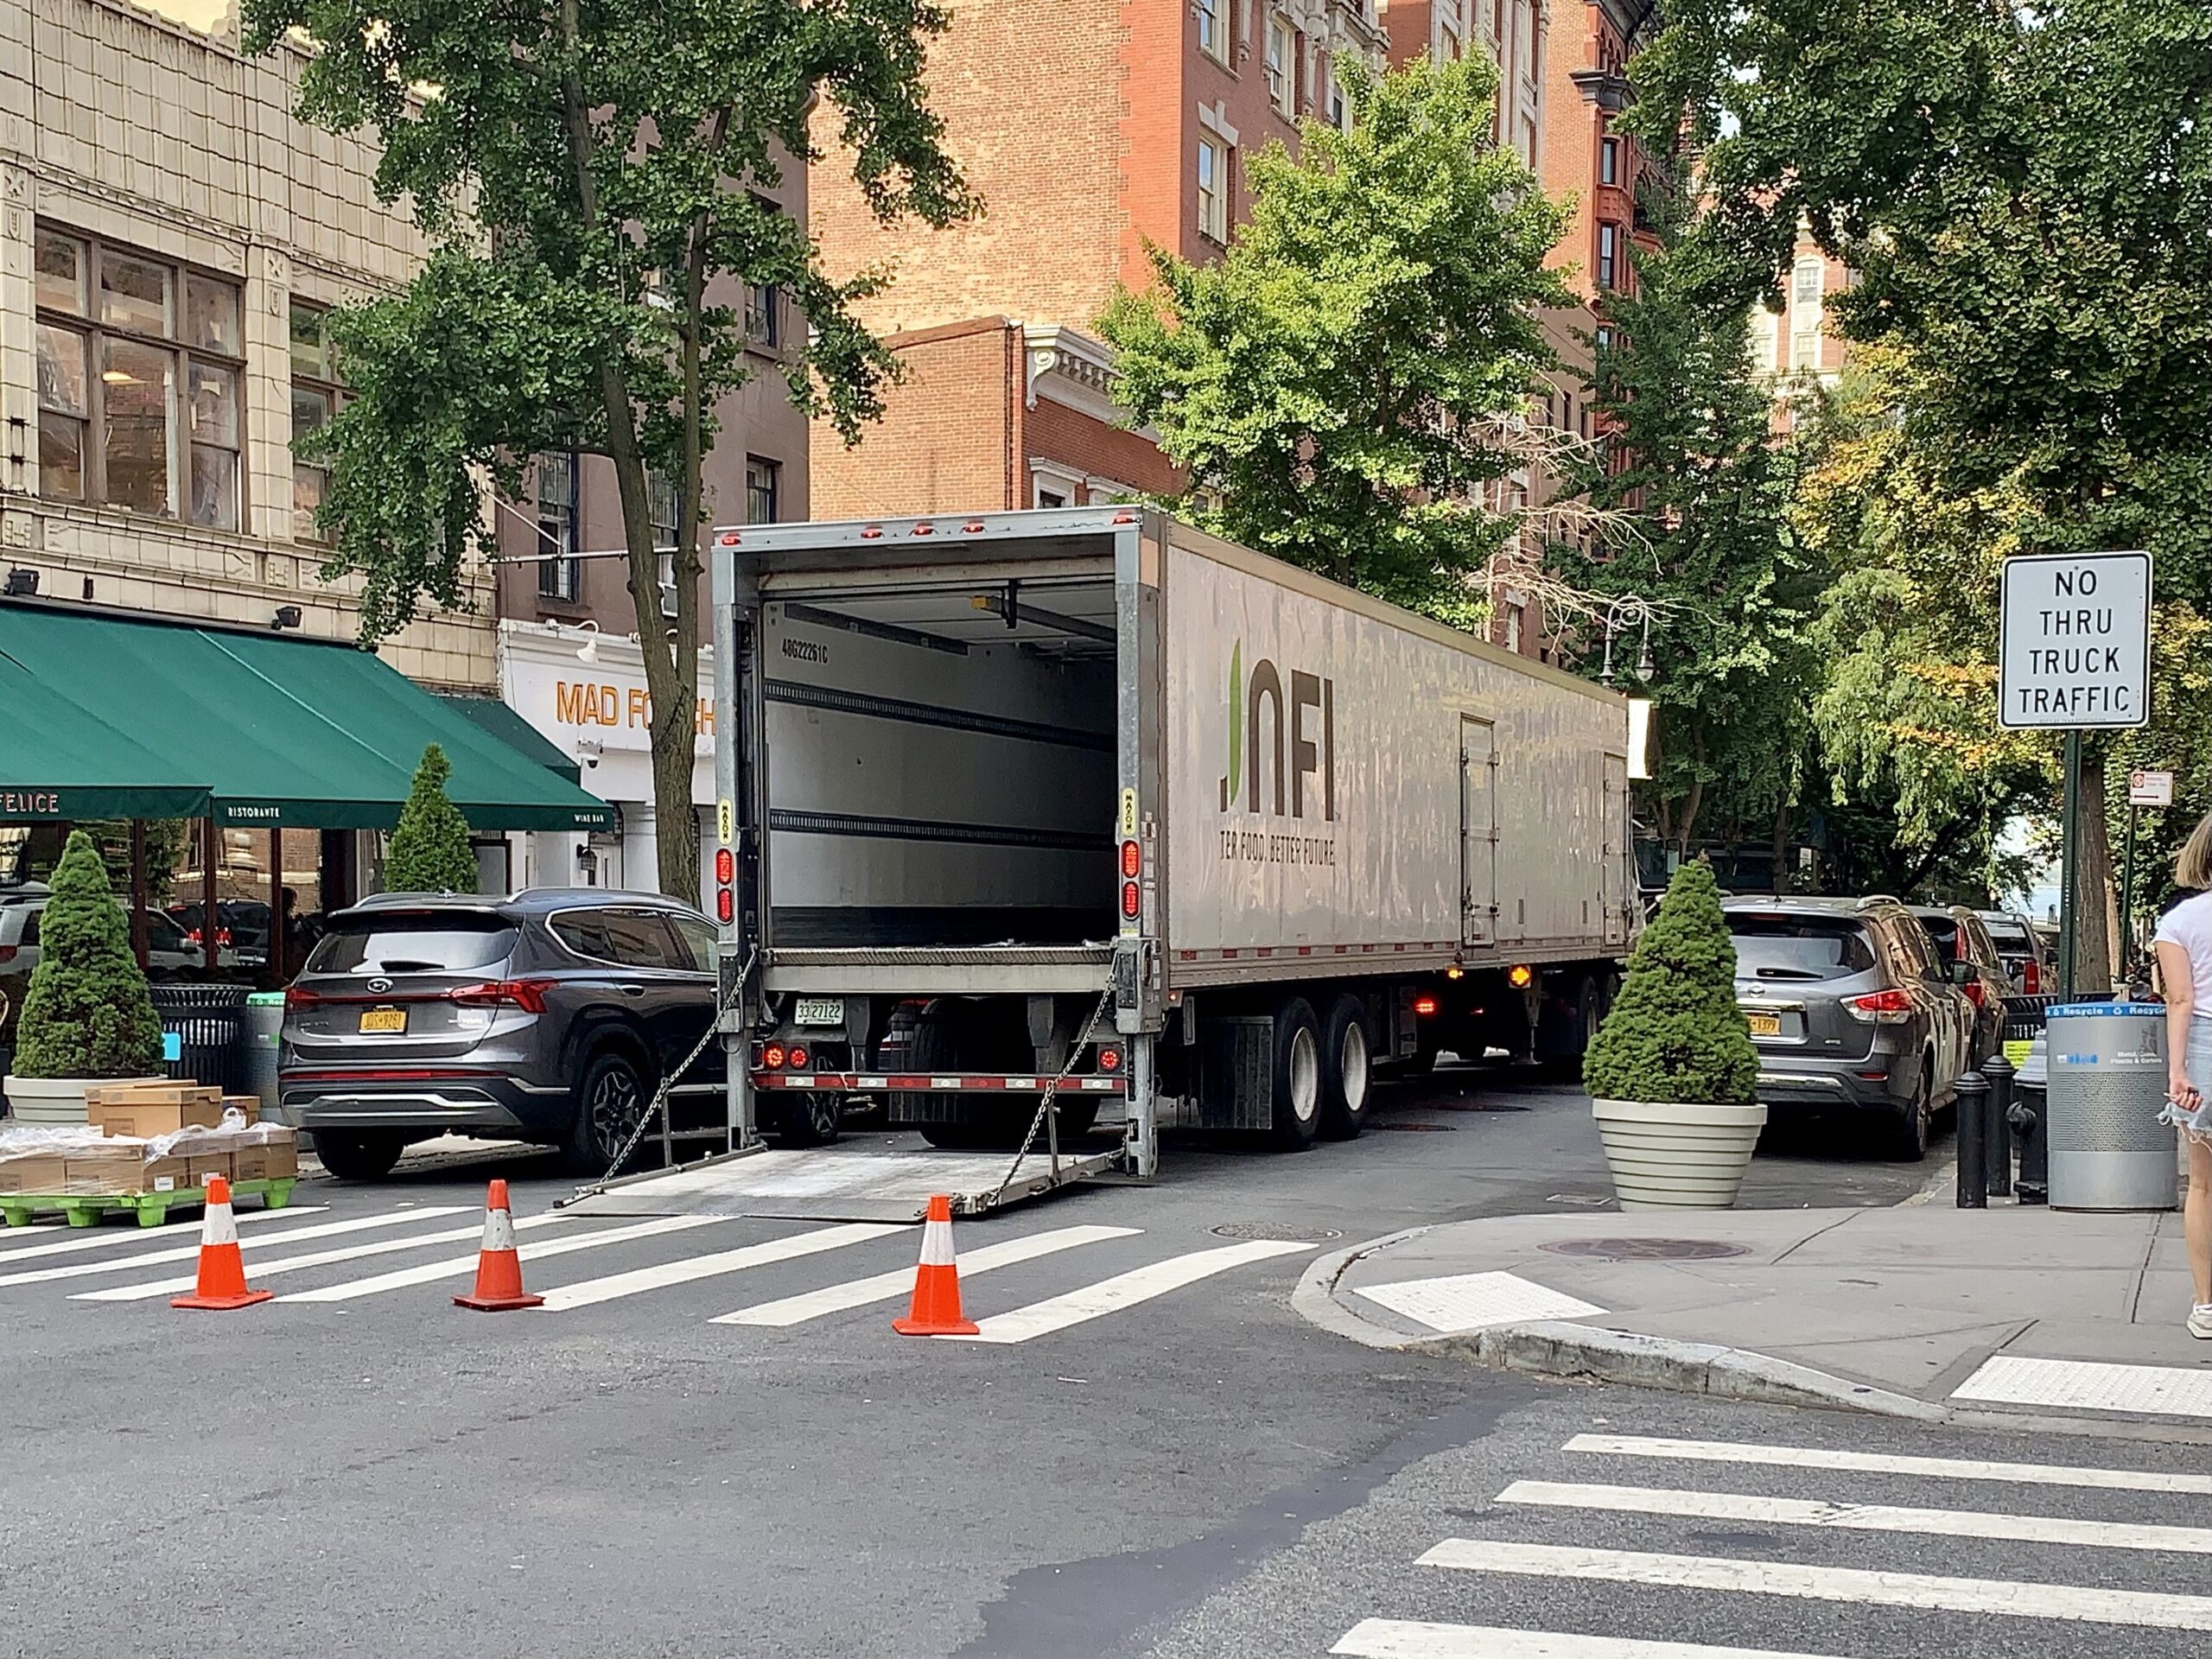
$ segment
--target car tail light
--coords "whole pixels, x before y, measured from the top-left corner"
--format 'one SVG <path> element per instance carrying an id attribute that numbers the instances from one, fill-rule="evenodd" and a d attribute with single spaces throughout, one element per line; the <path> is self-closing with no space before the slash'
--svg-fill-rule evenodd
<path id="1" fill-rule="evenodd" d="M 1101 1046 L 1098 1052 L 1096 1064 L 1099 1071 L 1107 1073 L 1119 1072 L 1122 1063 L 1122 1051 L 1116 1046 Z"/>
<path id="2" fill-rule="evenodd" d="M 232 931 L 226 927 L 218 927 L 216 937 L 219 948 L 229 947 L 232 943 Z"/>
<path id="3" fill-rule="evenodd" d="M 2030 958 L 2024 966 L 2022 981 L 2023 993 L 2029 995 L 2040 995 L 2040 963 L 2033 958 Z"/>
<path id="4" fill-rule="evenodd" d="M 767 1069 L 773 1070 L 781 1069 L 785 1062 L 785 1052 L 780 1045 L 772 1044 L 763 1050 L 761 1057 L 763 1065 Z"/>
<path id="5" fill-rule="evenodd" d="M 309 1007 L 321 1003 L 328 1000 L 319 993 L 295 984 L 284 991 L 287 1011 Z"/>
<path id="6" fill-rule="evenodd" d="M 791 1069 L 802 1069 L 807 1066 L 809 1056 L 808 1051 L 804 1046 L 793 1045 L 788 1052 L 787 1061 Z"/>
<path id="7" fill-rule="evenodd" d="M 15 960 L 18 953 L 19 947 L 10 944 L 0 946 L 0 963 L 6 963 Z"/>
<path id="8" fill-rule="evenodd" d="M 1912 1016 L 1913 1004 L 1908 994 L 1899 989 L 1890 989 L 1846 999 L 1843 1007 L 1852 1016 L 1866 1023 L 1900 1024 L 1908 1022 Z"/>
<path id="9" fill-rule="evenodd" d="M 1980 978 L 1966 981 L 1961 987 L 1967 997 L 1978 1008 L 1985 1006 L 1986 999 L 1985 988 Z"/>
<path id="10" fill-rule="evenodd" d="M 550 979 L 522 979 L 487 982 L 461 987 L 446 993 L 446 1000 L 463 1006 L 478 1007 L 511 1006 L 534 1014 L 545 1012 L 545 993 L 556 982 Z"/>
<path id="11" fill-rule="evenodd" d="M 1440 1006 L 1437 997 L 1424 995 L 1416 996 L 1413 1004 L 1414 1013 L 1419 1017 L 1430 1017 L 1437 1014 Z"/>

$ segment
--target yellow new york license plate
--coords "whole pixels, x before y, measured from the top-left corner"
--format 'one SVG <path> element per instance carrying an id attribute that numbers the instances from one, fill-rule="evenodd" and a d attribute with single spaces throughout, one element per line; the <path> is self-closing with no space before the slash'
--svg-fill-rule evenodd
<path id="1" fill-rule="evenodd" d="M 375 1008 L 365 1010 L 360 1014 L 358 1028 L 361 1033 L 400 1033 L 407 1030 L 407 1011 L 403 1008 Z"/>
<path id="2" fill-rule="evenodd" d="M 1779 1016 L 1772 1014 L 1749 1013 L 1745 1015 L 1750 1033 L 1754 1036 L 1778 1036 L 1781 1029 Z"/>

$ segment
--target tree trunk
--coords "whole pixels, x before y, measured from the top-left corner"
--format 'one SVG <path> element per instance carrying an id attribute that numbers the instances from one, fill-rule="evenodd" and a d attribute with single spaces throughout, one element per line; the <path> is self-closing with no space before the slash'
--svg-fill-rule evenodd
<path id="1" fill-rule="evenodd" d="M 2106 791 L 2107 756 L 2101 744 L 2084 743 L 2081 774 L 2077 868 L 2074 912 L 2075 922 L 2076 990 L 2096 996 L 2108 991 L 2117 969 L 2113 947 L 2116 934 L 2114 872 L 2108 825 Z"/>

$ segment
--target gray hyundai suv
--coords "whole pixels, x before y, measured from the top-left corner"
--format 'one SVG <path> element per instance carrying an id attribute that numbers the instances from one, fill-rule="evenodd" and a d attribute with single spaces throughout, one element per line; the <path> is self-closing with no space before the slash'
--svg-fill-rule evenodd
<path id="1" fill-rule="evenodd" d="M 288 994 L 279 1065 L 282 1117 L 311 1134 L 322 1165 L 340 1179 L 376 1179 L 388 1173 L 408 1143 L 448 1133 L 560 1147 L 575 1172 L 597 1176 L 613 1165 L 664 1075 L 682 1062 L 712 1024 L 716 991 L 715 928 L 696 910 L 658 894 L 588 889 L 529 890 L 506 899 L 390 893 L 335 913 Z M 720 1122 L 723 1069 L 720 1045 L 711 1042 L 669 1095 L 672 1121 L 679 1129 Z M 790 1144 L 817 1144 L 837 1135 L 838 1098 L 797 1095 L 776 1128 Z"/>
<path id="2" fill-rule="evenodd" d="M 1975 1012 L 1914 913 L 1893 899 L 1732 898 L 1723 904 L 1737 955 L 1735 992 L 1758 1054 L 1758 1096 L 1775 1108 L 1847 1112 L 1870 1121 L 1893 1154 L 1915 1161 L 1925 1157 L 1934 1112 L 1955 1099 L 1956 1081 L 1967 1067 Z"/>

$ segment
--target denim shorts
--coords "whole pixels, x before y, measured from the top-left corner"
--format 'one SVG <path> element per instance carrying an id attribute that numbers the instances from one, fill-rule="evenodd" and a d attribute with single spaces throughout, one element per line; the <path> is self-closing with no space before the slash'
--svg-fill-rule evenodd
<path id="1" fill-rule="evenodd" d="M 2185 1073 L 2206 1103 L 2197 1111 L 2196 1126 L 2182 1125 L 2193 1140 L 2212 1142 L 2212 1018 L 2191 1017 L 2183 1058 Z"/>

